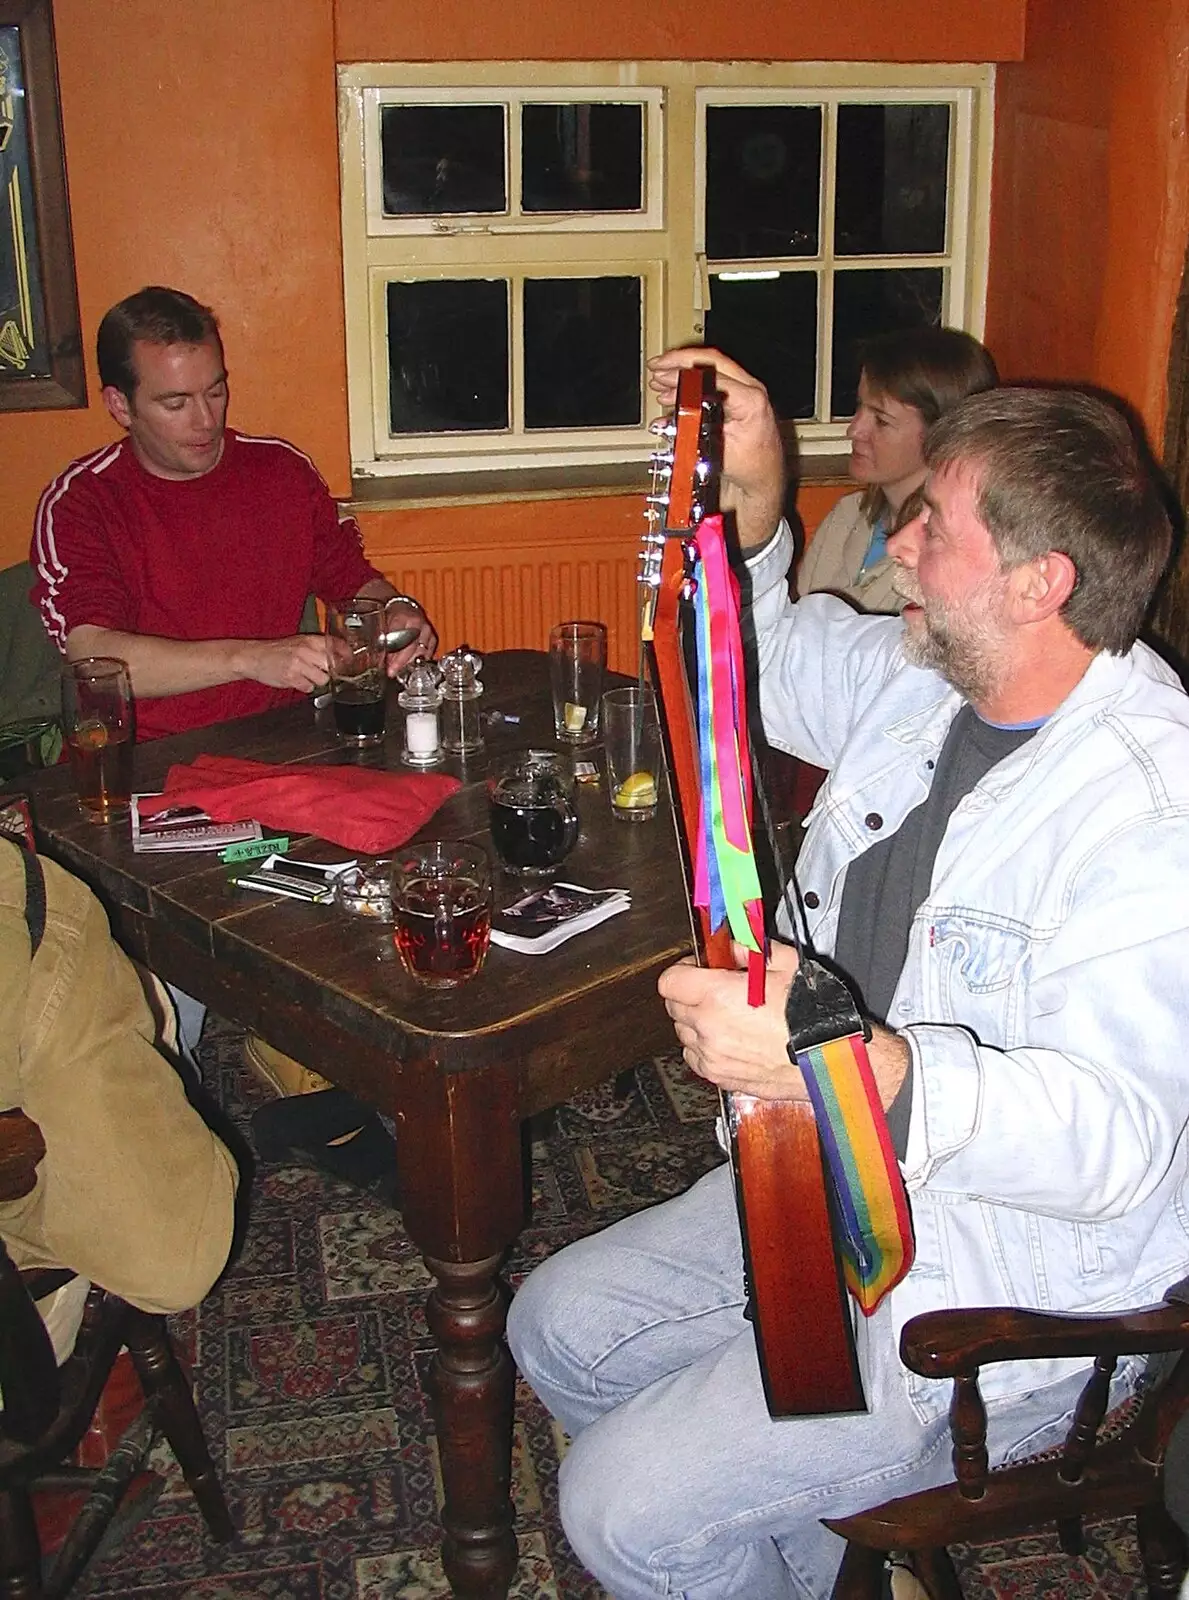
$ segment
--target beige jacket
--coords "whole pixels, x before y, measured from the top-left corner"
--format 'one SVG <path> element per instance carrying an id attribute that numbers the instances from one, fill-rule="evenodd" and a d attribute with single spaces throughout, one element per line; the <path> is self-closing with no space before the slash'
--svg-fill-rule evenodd
<path id="1" fill-rule="evenodd" d="M 865 572 L 859 572 L 870 542 L 872 529 L 861 509 L 862 493 L 855 493 L 842 498 L 824 518 L 809 542 L 797 573 L 797 589 L 800 596 L 813 592 L 830 591 L 848 599 L 865 612 L 897 614 L 902 604 L 891 586 L 895 563 L 887 557 Z"/>
<path id="2" fill-rule="evenodd" d="M 136 970 L 111 937 L 104 911 L 88 888 L 51 861 L 42 858 L 47 896 L 46 932 L 34 959 L 25 918 L 25 879 L 19 846 L 0 839 L 0 1108 L 20 1107 L 39 1124 L 46 1146 L 34 1191 L 19 1200 L 0 1203 L 0 1232 L 17 1267 L 66 1266 L 149 1311 L 174 1312 L 198 1303 L 221 1271 L 230 1249 L 238 1171 L 228 1151 L 188 1103 L 180 1077 L 152 1044 L 155 1028 Z"/>

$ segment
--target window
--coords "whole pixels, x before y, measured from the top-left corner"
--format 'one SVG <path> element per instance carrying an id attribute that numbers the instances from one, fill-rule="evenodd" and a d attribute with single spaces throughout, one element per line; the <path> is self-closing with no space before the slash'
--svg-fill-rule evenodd
<path id="1" fill-rule="evenodd" d="M 385 479 L 406 493 L 634 482 L 653 445 L 644 359 L 671 344 L 705 339 L 761 375 L 807 457 L 836 452 L 855 401 L 857 340 L 884 329 L 941 321 L 980 332 L 985 275 L 992 69 L 696 63 L 476 64 L 359 65 L 340 69 L 343 225 L 352 453 L 355 476 Z"/>

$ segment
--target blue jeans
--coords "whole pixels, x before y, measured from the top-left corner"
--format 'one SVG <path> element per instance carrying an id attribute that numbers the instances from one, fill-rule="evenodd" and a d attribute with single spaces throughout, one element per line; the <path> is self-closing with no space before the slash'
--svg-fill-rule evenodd
<path id="1" fill-rule="evenodd" d="M 521 1372 L 573 1438 L 559 1477 L 561 1521 L 578 1556 L 617 1600 L 691 1599 L 828 1600 L 844 1546 L 819 1522 L 951 1479 L 949 1435 L 945 1419 L 923 1425 L 909 1404 L 892 1333 L 889 1302 L 856 1329 L 869 1411 L 856 1415 L 771 1420 L 766 1409 L 751 1326 L 744 1317 L 741 1250 L 729 1169 L 724 1165 L 677 1199 L 642 1212 L 564 1250 L 535 1270 L 511 1302 L 508 1339 Z M 1044 1447 L 1073 1407 L 1085 1375 L 988 1411 L 992 1461 Z"/>
<path id="2" fill-rule="evenodd" d="M 178 1051 L 200 1080 L 201 1074 L 196 1053 L 204 1028 L 208 1007 L 175 985 L 166 985 L 175 1007 L 178 1025 Z"/>

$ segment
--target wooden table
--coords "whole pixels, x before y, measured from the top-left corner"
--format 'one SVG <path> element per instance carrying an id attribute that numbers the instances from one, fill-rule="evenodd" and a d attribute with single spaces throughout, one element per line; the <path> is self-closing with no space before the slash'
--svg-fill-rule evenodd
<path id="1" fill-rule="evenodd" d="M 498 1278 L 501 1261 L 526 1222 L 529 1179 L 524 1120 L 672 1042 L 672 1030 L 654 990 L 658 973 L 691 946 L 675 840 L 665 800 L 655 824 L 633 825 L 612 819 L 604 781 L 578 789 L 582 833 L 564 875 L 591 886 L 624 885 L 633 892 L 632 910 L 541 958 L 492 949 L 483 973 L 454 991 L 426 991 L 404 976 L 379 925 L 326 908 L 230 888 L 226 869 L 212 855 L 134 855 L 126 827 L 98 827 L 81 819 L 64 766 L 21 784 L 32 797 L 39 848 L 78 874 L 100 894 L 123 946 L 166 978 L 397 1120 L 404 1224 L 434 1277 L 427 1315 L 437 1348 L 429 1380 L 445 1487 L 443 1561 L 455 1595 L 504 1597 L 518 1562 L 509 1486 L 514 1372 L 503 1339 L 507 1295 Z M 490 656 L 484 666 L 484 708 L 520 716 L 520 725 L 491 722 L 483 756 L 444 768 L 463 778 L 465 787 L 430 821 L 424 836 L 487 839 L 485 780 L 490 767 L 517 748 L 554 746 L 545 656 L 519 650 Z M 201 752 L 231 753 L 270 762 L 398 764 L 404 721 L 392 699 L 386 748 L 368 758 L 343 754 L 329 726 L 317 726 L 308 704 L 142 745 L 135 752 L 135 787 L 159 790 L 170 765 Z M 348 853 L 311 838 L 293 850 L 309 859 L 343 859 Z"/>

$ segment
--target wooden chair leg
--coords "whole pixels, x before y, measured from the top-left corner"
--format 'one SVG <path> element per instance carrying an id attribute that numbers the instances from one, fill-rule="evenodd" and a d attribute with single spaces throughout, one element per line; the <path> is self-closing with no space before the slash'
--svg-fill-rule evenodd
<path id="1" fill-rule="evenodd" d="M 848 1541 L 831 1594 L 831 1600 L 881 1600 L 886 1554 Z"/>
<path id="2" fill-rule="evenodd" d="M 963 1593 L 955 1568 L 947 1550 L 943 1547 L 913 1550 L 911 1558 L 914 1572 L 928 1592 L 931 1600 L 964 1600 Z"/>
<path id="3" fill-rule="evenodd" d="M 134 1421 L 112 1451 L 105 1465 L 95 1471 L 86 1501 L 71 1527 L 44 1580 L 45 1600 L 59 1600 L 69 1594 L 110 1528 L 134 1478 L 144 1465 L 154 1440 L 154 1423 L 148 1407 Z"/>
<path id="4" fill-rule="evenodd" d="M 1156 1502 L 1140 1508 L 1136 1515 L 1136 1529 L 1142 1564 L 1150 1600 L 1177 1600 L 1186 1567 L 1187 1546 L 1183 1532 L 1170 1516 L 1162 1503 Z"/>
<path id="5" fill-rule="evenodd" d="M 163 1318 L 133 1310 L 128 1325 L 127 1344 L 138 1375 L 159 1424 L 174 1453 L 215 1543 L 226 1543 L 235 1536 L 234 1525 L 204 1437 L 191 1390 L 170 1343 Z"/>
<path id="6" fill-rule="evenodd" d="M 1055 1524 L 1060 1547 L 1065 1554 L 1075 1557 L 1082 1555 L 1085 1549 L 1085 1542 L 1083 1524 L 1081 1517 L 1059 1518 Z"/>
<path id="7" fill-rule="evenodd" d="M 20 1489 L 0 1490 L 0 1600 L 42 1600 L 41 1563 L 40 1542 L 28 1492 Z"/>

